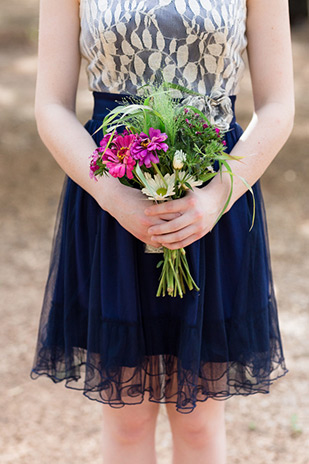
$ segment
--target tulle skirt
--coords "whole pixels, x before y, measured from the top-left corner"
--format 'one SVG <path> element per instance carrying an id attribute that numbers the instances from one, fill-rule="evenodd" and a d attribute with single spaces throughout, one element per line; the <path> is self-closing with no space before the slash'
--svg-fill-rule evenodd
<path id="1" fill-rule="evenodd" d="M 161 255 L 145 253 L 144 244 L 129 233 L 111 216 L 99 207 L 95 200 L 67 176 L 64 185 L 59 206 L 38 335 L 38 340 L 31 378 L 46 375 L 56 383 L 63 381 L 67 387 L 81 390 L 89 398 L 116 407 L 141 403 L 148 391 L 148 399 L 153 402 L 174 403 L 178 412 L 191 413 L 199 402 L 209 398 L 224 399 L 237 395 L 268 393 L 272 382 L 287 372 L 283 354 L 272 277 L 265 214 L 259 181 L 253 187 L 256 203 L 256 216 L 253 229 L 249 232 L 252 218 L 252 200 L 250 192 L 245 193 L 221 219 L 211 232 L 186 248 L 191 272 L 201 291 L 186 292 L 184 298 L 156 297 L 160 269 L 156 268 Z M 94 110 L 92 119 L 86 123 L 85 128 L 91 135 L 95 132 L 110 109 L 116 106 L 120 96 L 94 92 Z M 234 115 L 230 130 L 226 133 L 227 151 L 231 150 L 243 132 Z M 102 131 L 92 135 L 97 145 L 102 137 Z M 234 112 L 235 97 L 231 97 Z"/>

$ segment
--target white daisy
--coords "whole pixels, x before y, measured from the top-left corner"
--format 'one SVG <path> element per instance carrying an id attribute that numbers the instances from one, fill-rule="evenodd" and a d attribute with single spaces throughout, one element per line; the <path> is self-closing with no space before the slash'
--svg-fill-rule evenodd
<path id="1" fill-rule="evenodd" d="M 188 183 L 191 187 L 191 188 L 202 185 L 202 180 L 199 180 L 190 175 L 184 171 L 179 171 L 178 174 L 178 178 L 183 189 L 187 190 L 189 189 L 184 183 L 184 182 Z"/>
<path id="2" fill-rule="evenodd" d="M 159 201 L 165 200 L 174 195 L 175 191 L 175 175 L 174 173 L 171 175 L 167 173 L 164 177 L 164 181 L 159 174 L 155 174 L 153 178 L 150 173 L 146 172 L 145 171 L 144 175 L 147 181 L 149 188 L 145 187 L 141 190 L 143 194 L 147 195 L 149 200 L 154 200 Z"/>

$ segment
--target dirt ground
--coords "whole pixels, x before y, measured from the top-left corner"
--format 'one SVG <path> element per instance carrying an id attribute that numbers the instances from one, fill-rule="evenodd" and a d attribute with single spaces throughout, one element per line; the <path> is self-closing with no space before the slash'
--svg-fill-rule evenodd
<path id="1" fill-rule="evenodd" d="M 0 338 L 1 361 L 0 430 L 0 460 L 2 464 L 100 463 L 100 423 L 102 406 L 83 397 L 80 392 L 72 391 L 43 378 L 33 382 L 29 377 L 34 352 L 41 305 L 48 266 L 55 215 L 63 180 L 63 174 L 38 137 L 34 120 L 33 107 L 36 67 L 38 10 L 38 0 L 0 0 L 0 132 L 1 173 L 0 184 L 1 231 L 1 315 Z M 280 315 L 281 330 L 289 374 L 274 385 L 270 395 L 257 395 L 250 398 L 234 398 L 226 402 L 229 464 L 309 464 L 309 405 L 308 384 L 309 350 L 308 276 L 309 272 L 308 246 L 309 232 L 309 159 L 307 155 L 309 139 L 309 71 L 308 50 L 309 28 L 307 23 L 293 30 L 293 50 L 294 56 L 297 111 L 294 131 L 288 142 L 264 175 L 262 181 L 267 210 L 273 270 Z M 159 464 L 171 463 L 171 437 L 164 406 L 161 405 L 156 438 Z M 244 126 L 248 123 L 252 106 L 250 95 L 250 80 L 247 72 L 242 84 L 242 89 L 237 105 L 238 120 Z M 91 95 L 88 91 L 83 70 L 78 97 L 78 116 L 83 123 L 88 119 L 91 109 Z"/>

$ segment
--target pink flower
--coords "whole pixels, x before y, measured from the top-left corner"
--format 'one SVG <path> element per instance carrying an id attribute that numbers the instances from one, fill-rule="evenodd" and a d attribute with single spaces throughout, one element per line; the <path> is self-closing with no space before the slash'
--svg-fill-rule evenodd
<path id="1" fill-rule="evenodd" d="M 117 137 L 117 132 L 113 133 L 115 134 L 110 133 L 106 134 L 100 142 L 100 147 L 97 148 L 97 150 L 99 153 L 103 153 L 108 143 L 112 136 L 115 137 Z"/>
<path id="2" fill-rule="evenodd" d="M 149 131 L 149 136 L 143 132 L 138 136 L 136 140 L 133 144 L 131 150 L 132 156 L 134 159 L 139 161 L 140 166 L 144 164 L 147 168 L 151 167 L 151 163 L 159 163 L 157 151 L 163 150 L 165 153 L 168 149 L 168 145 L 166 143 L 162 143 L 167 139 L 167 134 L 163 133 L 158 129 L 150 128 Z"/>
<path id="3" fill-rule="evenodd" d="M 185 121 L 191 129 L 192 125 L 189 120 L 190 119 L 186 118 Z"/>
<path id="4" fill-rule="evenodd" d="M 90 165 L 90 169 L 89 174 L 90 178 L 95 180 L 97 181 L 95 174 L 95 173 L 99 168 L 99 166 L 97 165 L 97 161 L 99 158 L 99 156 L 96 149 L 90 157 L 91 158 Z"/>
<path id="5" fill-rule="evenodd" d="M 131 134 L 127 135 L 123 136 L 120 135 L 113 139 L 112 146 L 111 148 L 107 148 L 104 154 L 104 163 L 108 169 L 110 174 L 114 177 L 122 177 L 126 175 L 130 179 L 134 178 L 132 172 L 136 163 L 136 161 L 132 158 L 130 150 L 133 143 L 137 135 Z"/>
<path id="6" fill-rule="evenodd" d="M 215 127 L 215 131 L 219 136 L 220 132 L 220 129 L 216 128 Z"/>
<path id="7" fill-rule="evenodd" d="M 203 126 L 204 129 L 208 128 L 208 124 L 206 123 L 204 123 Z"/>

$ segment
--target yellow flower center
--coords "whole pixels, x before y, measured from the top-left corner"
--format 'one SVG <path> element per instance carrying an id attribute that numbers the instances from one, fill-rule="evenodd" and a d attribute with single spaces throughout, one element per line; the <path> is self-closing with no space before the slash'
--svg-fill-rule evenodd
<path id="1" fill-rule="evenodd" d="M 128 147 L 122 147 L 118 150 L 117 155 L 117 156 L 121 161 L 125 158 L 127 150 L 130 148 Z"/>
<path id="2" fill-rule="evenodd" d="M 162 187 L 156 190 L 156 192 L 157 194 L 162 196 L 166 195 L 167 191 L 167 189 L 163 187 Z"/>
<path id="3" fill-rule="evenodd" d="M 141 146 L 144 148 L 147 148 L 150 143 L 151 142 L 149 138 L 147 138 L 147 139 L 141 142 Z"/>

